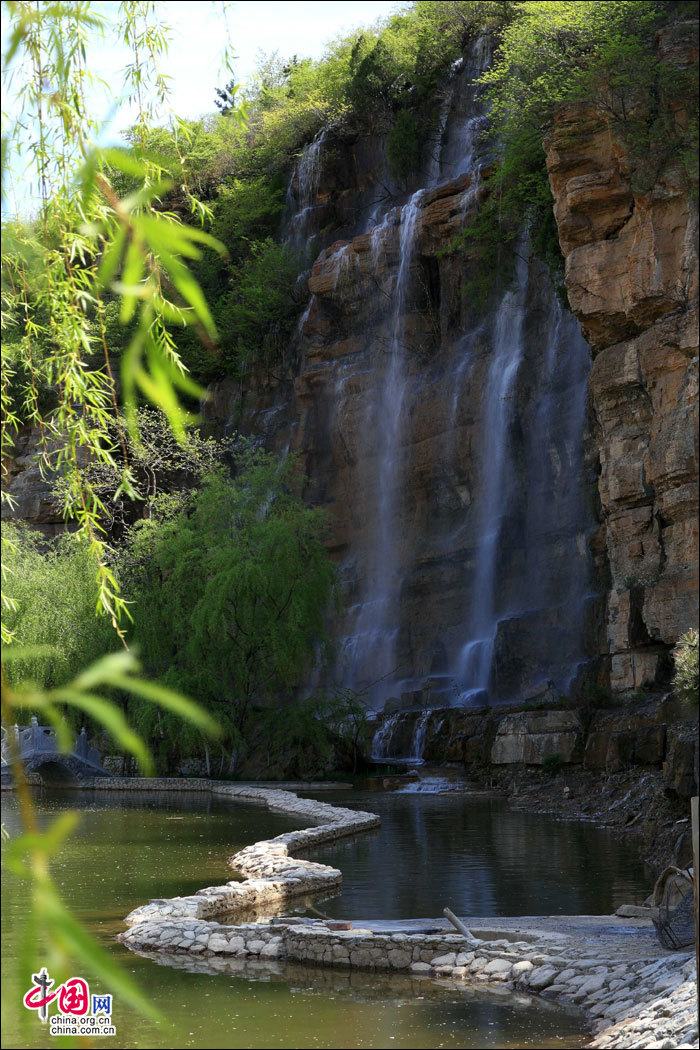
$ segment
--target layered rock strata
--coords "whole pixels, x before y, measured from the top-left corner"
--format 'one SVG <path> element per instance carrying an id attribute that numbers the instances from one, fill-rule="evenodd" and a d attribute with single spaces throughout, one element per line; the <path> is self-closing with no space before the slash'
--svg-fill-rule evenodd
<path id="1" fill-rule="evenodd" d="M 636 188 L 639 177 L 624 141 L 607 115 L 585 106 L 571 106 L 560 111 L 545 147 L 561 248 L 565 259 L 567 296 L 594 354 L 590 388 L 600 469 L 598 487 L 610 578 L 607 596 L 606 640 L 611 688 L 618 692 L 648 687 L 669 674 L 669 649 L 688 628 L 698 623 L 698 302 L 697 207 L 679 161 L 672 157 L 649 189 Z M 697 61 L 697 24 L 679 23 L 661 37 L 659 55 L 682 67 Z M 678 107 L 674 118 L 683 125 L 688 115 Z"/>

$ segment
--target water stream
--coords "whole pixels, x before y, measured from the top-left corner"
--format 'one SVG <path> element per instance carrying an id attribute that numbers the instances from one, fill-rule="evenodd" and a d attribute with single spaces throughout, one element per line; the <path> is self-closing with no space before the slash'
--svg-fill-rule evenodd
<path id="1" fill-rule="evenodd" d="M 531 256 L 525 234 L 516 248 L 513 279 L 487 310 L 455 308 L 462 275 L 435 254 L 433 227 L 422 221 L 423 208 L 432 208 L 437 186 L 471 176 L 449 189 L 465 222 L 479 195 L 482 168 L 488 162 L 487 117 L 477 79 L 491 62 L 490 41 L 477 38 L 445 79 L 431 140 L 426 147 L 420 188 L 411 193 L 389 184 L 386 199 L 367 210 L 368 185 L 360 188 L 354 226 L 344 226 L 345 235 L 365 231 L 369 244 L 335 243 L 323 263 L 333 271 L 327 319 L 355 349 L 328 362 L 329 448 L 344 450 L 333 464 L 343 475 L 344 492 L 332 498 L 346 502 L 349 484 L 362 495 L 349 515 L 349 541 L 340 566 L 346 605 L 335 656 L 334 683 L 359 691 L 379 712 L 390 697 L 414 711 L 454 704 L 469 706 L 535 697 L 551 686 L 564 692 L 585 661 L 584 622 L 592 584 L 588 544 L 592 527 L 584 452 L 589 351 L 572 316 L 565 310 L 543 265 Z M 289 243 L 310 262 L 316 242 L 319 192 L 326 134 L 322 132 L 303 150 L 290 184 L 286 225 Z M 387 758 L 398 717 L 392 714 L 388 725 L 380 722 L 373 747 L 376 758 Z M 408 759 L 421 760 L 428 715 L 416 718 Z M 441 455 L 432 452 L 433 429 L 439 434 Z M 432 604 L 424 619 L 418 594 Z M 381 147 L 366 146 L 379 164 Z M 434 423 L 421 407 L 434 405 Z M 355 329 L 367 320 L 369 336 Z M 346 421 L 350 443 L 340 432 Z"/>
<path id="2" fill-rule="evenodd" d="M 407 301 L 410 289 L 423 190 L 419 190 L 400 210 L 399 263 L 392 294 L 390 338 L 386 365 L 373 391 L 367 410 L 366 432 L 372 444 L 371 456 L 376 460 L 374 503 L 375 515 L 365 569 L 365 591 L 356 608 L 356 619 L 346 650 L 346 674 L 351 682 L 366 681 L 367 669 L 371 670 L 377 688 L 389 681 L 396 671 L 397 611 L 398 572 L 400 564 L 396 530 L 402 493 L 403 471 L 402 454 L 407 384 L 405 332 Z M 386 223 L 376 227 L 371 236 L 371 253 L 376 262 L 388 227 Z"/>
<path id="3" fill-rule="evenodd" d="M 528 281 L 528 264 L 523 244 L 518 251 L 514 284 L 504 295 L 494 317 L 492 354 L 484 394 L 484 408 L 480 432 L 482 442 L 479 503 L 474 577 L 469 596 L 470 612 L 466 631 L 467 639 L 459 655 L 456 678 L 464 691 L 462 701 L 466 705 L 477 696 L 483 698 L 489 685 L 496 626 L 496 589 L 502 526 L 509 513 L 513 492 L 514 462 L 509 438 L 514 412 L 513 395 L 524 352 L 524 323 Z"/>
<path id="4" fill-rule="evenodd" d="M 310 263 L 314 252 L 315 234 L 313 221 L 320 181 L 322 154 L 327 132 L 324 128 L 303 150 L 295 168 L 295 177 L 290 180 L 287 192 L 285 215 L 286 242 L 299 257 L 302 262 Z"/>

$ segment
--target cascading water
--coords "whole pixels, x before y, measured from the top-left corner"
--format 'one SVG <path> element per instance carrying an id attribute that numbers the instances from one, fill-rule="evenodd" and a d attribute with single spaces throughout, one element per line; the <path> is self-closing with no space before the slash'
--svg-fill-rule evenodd
<path id="1" fill-rule="evenodd" d="M 396 728 L 400 718 L 400 713 L 396 713 L 384 719 L 373 737 L 371 758 L 375 761 L 386 759 L 390 757 L 390 750 L 393 733 Z"/>
<path id="2" fill-rule="evenodd" d="M 401 207 L 392 206 L 397 188 L 378 176 L 382 147 L 376 141 L 364 151 L 377 162 L 366 179 L 332 205 L 343 218 L 338 236 L 320 256 L 312 276 L 313 299 L 301 325 L 300 354 L 307 354 L 308 398 L 323 390 L 324 409 L 312 409 L 325 471 L 318 495 L 340 519 L 341 580 L 347 597 L 334 669 L 335 682 L 365 694 L 376 709 L 391 695 L 400 702 L 376 727 L 374 758 L 422 760 L 431 710 L 536 694 L 537 676 L 562 686 L 582 656 L 582 616 L 590 584 L 583 454 L 589 352 L 570 314 L 561 306 L 542 267 L 519 245 L 513 282 L 491 311 L 482 314 L 463 292 L 464 261 L 441 253 L 440 236 L 452 236 L 480 198 L 480 172 L 488 157 L 482 134 L 486 120 L 476 80 L 490 63 L 489 42 L 478 40 L 445 84 L 430 155 L 425 157 L 422 185 Z M 301 250 L 318 224 L 323 140 L 322 134 L 301 155 L 288 197 L 288 243 Z M 522 665 L 534 650 L 526 683 L 503 683 L 503 662 Z M 540 646 L 537 628 L 568 618 L 568 636 L 552 631 Z"/>
<path id="3" fill-rule="evenodd" d="M 377 464 L 374 500 L 376 515 L 365 571 L 366 587 L 362 600 L 357 607 L 354 629 L 344 648 L 347 664 L 345 672 L 349 681 L 361 682 L 381 692 L 381 683 L 389 680 L 396 670 L 396 646 L 398 629 L 396 607 L 399 588 L 396 525 L 402 482 L 402 442 L 407 384 L 405 342 L 405 312 L 410 283 L 421 202 L 425 190 L 419 190 L 402 208 L 399 241 L 399 264 L 392 297 L 392 315 L 387 367 L 369 409 L 366 431 L 372 441 Z M 375 261 L 381 246 L 386 223 L 373 231 L 371 243 Z"/>
<path id="4" fill-rule="evenodd" d="M 513 461 L 509 436 L 514 411 L 513 394 L 524 351 L 524 324 L 528 277 L 528 264 L 521 245 L 517 257 L 515 282 L 503 297 L 494 318 L 492 358 L 484 393 L 484 411 L 481 426 L 482 447 L 477 540 L 474 554 L 475 570 L 470 596 L 468 639 L 459 655 L 457 678 L 464 690 L 462 702 L 466 702 L 488 689 L 496 625 L 496 588 L 499 549 L 503 522 L 509 511 L 513 492 Z"/>
<path id="5" fill-rule="evenodd" d="M 287 193 L 286 210 L 286 243 L 305 261 L 309 262 L 313 251 L 313 237 L 309 236 L 320 182 L 322 151 L 327 132 L 324 128 L 312 142 L 305 147 L 297 164 L 295 178 L 290 181 Z"/>
<path id="6" fill-rule="evenodd" d="M 442 128 L 440 137 L 439 174 L 440 179 L 447 179 L 471 172 L 478 176 L 480 166 L 477 154 L 482 145 L 482 137 L 487 125 L 487 120 L 481 101 L 478 80 L 488 67 L 491 60 L 491 42 L 489 36 L 481 36 L 475 41 L 467 58 L 458 63 L 453 71 L 449 87 L 451 118 Z"/>
<path id="7" fill-rule="evenodd" d="M 415 761 L 422 762 L 424 753 L 429 722 L 431 714 L 431 710 L 426 710 L 421 713 L 417 720 L 412 739 L 411 750 L 411 758 Z"/>
<path id="8" fill-rule="evenodd" d="M 553 287 L 549 288 L 546 323 L 548 335 L 538 380 L 534 414 L 526 435 L 526 466 L 529 488 L 526 510 L 524 547 L 529 552 L 525 585 L 527 597 L 523 609 L 555 605 L 567 606 L 571 616 L 575 616 L 589 591 L 586 533 L 593 525 L 592 516 L 584 498 L 584 487 L 578 481 L 583 473 L 583 436 L 586 416 L 590 351 L 573 316 L 565 310 Z M 552 573 L 553 560 L 547 557 L 547 539 L 555 526 L 559 542 L 566 550 L 563 560 L 568 569 L 566 573 Z"/>
<path id="9" fill-rule="evenodd" d="M 515 283 L 500 303 L 494 319 L 492 356 L 487 376 L 480 429 L 481 443 L 476 540 L 473 552 L 474 567 L 468 584 L 469 608 L 465 623 L 466 639 L 455 661 L 455 673 L 462 690 L 461 703 L 502 700 L 524 692 L 535 694 L 550 683 L 565 690 L 583 657 L 584 618 L 590 585 L 589 535 L 594 523 L 585 496 L 584 442 L 590 353 L 575 319 L 564 308 L 541 264 L 525 259 L 526 249 L 519 247 Z M 538 638 L 536 656 L 523 660 L 519 674 L 498 672 L 499 636 L 502 656 L 519 638 L 521 646 L 528 632 Z"/>

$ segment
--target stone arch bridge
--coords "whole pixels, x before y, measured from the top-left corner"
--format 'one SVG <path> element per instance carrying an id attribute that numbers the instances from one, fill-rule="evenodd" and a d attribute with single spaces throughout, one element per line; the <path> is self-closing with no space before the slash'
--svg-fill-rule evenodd
<path id="1" fill-rule="evenodd" d="M 2 727 L 1 763 L 3 783 L 11 782 L 10 762 L 13 749 L 12 737 L 26 774 L 37 773 L 43 780 L 56 781 L 77 781 L 97 776 L 102 777 L 110 775 L 102 768 L 100 752 L 89 745 L 85 728 L 81 729 L 70 752 L 62 752 L 58 745 L 55 731 L 52 727 L 39 725 L 37 718 L 32 718 L 30 726 Z"/>

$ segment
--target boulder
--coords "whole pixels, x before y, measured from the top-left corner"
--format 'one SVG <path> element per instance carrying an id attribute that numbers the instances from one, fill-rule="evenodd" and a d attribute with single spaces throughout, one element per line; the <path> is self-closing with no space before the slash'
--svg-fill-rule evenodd
<path id="1" fill-rule="evenodd" d="M 565 764 L 579 762 L 582 756 L 582 725 L 577 712 L 563 710 L 521 712 L 504 717 L 498 725 L 491 752 L 491 762 L 497 765 L 519 764 L 534 765 L 543 765 L 547 759 L 556 756 Z"/>
<path id="2" fill-rule="evenodd" d="M 585 767 L 592 770 L 604 770 L 608 772 L 618 772 L 632 765 L 660 765 L 664 758 L 666 742 L 666 727 L 662 720 L 662 705 L 649 705 L 631 712 L 621 711 L 595 711 L 592 716 L 586 741 L 584 759 Z"/>
<path id="3" fill-rule="evenodd" d="M 483 766 L 488 762 L 494 731 L 493 718 L 485 712 L 475 713 L 471 711 L 452 708 L 433 712 L 428 725 L 423 756 L 426 760 L 434 762 L 464 762 L 468 765 Z"/>
<path id="4" fill-rule="evenodd" d="M 698 790 L 698 746 L 697 725 L 685 725 L 669 727 L 666 756 L 663 766 L 663 775 L 666 790 L 671 794 L 684 798 L 692 797 Z"/>

